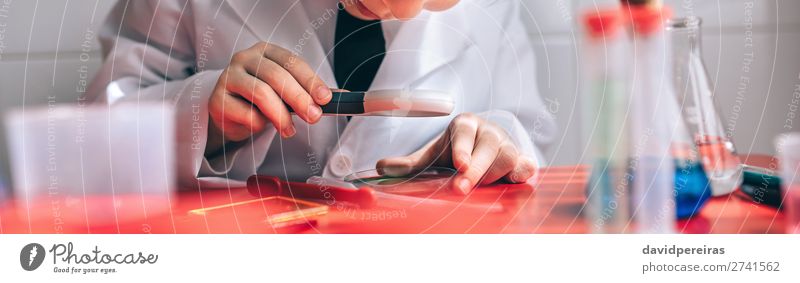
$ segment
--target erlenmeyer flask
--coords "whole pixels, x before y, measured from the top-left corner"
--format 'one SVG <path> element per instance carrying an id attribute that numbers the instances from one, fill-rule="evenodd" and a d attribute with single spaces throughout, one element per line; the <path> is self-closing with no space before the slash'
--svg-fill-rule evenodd
<path id="1" fill-rule="evenodd" d="M 713 89 L 703 62 L 701 46 L 701 19 L 697 17 L 686 17 L 669 20 L 667 24 L 667 32 L 671 41 L 672 57 L 672 67 L 675 90 L 682 110 L 683 119 L 699 151 L 703 167 L 711 183 L 712 194 L 716 196 L 727 194 L 735 190 L 741 184 L 742 176 L 742 169 L 741 162 L 728 135 L 724 131 L 713 100 Z"/>

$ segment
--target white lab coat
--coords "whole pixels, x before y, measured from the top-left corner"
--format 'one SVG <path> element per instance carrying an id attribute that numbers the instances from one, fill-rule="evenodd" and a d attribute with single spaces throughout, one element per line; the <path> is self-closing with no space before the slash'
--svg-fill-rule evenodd
<path id="1" fill-rule="evenodd" d="M 505 128 L 524 154 L 542 162 L 538 147 L 550 142 L 555 130 L 551 116 L 538 96 L 533 51 L 519 16 L 519 1 L 464 0 L 446 12 L 422 12 L 417 18 L 407 21 L 386 21 L 382 22 L 387 53 L 370 89 L 432 89 L 456 94 L 456 109 L 452 116 L 435 118 L 355 117 L 349 122 L 343 117 L 323 117 L 319 123 L 310 126 L 295 116 L 296 136 L 289 139 L 276 138 L 276 131 L 272 128 L 256 135 L 247 143 L 236 148 L 229 148 L 226 155 L 209 161 L 204 155 L 208 123 L 207 102 L 216 81 L 234 53 L 261 41 L 267 41 L 298 53 L 329 86 L 336 86 L 331 63 L 337 12 L 336 0 L 230 0 L 204 1 L 180 0 L 119 1 L 99 35 L 106 60 L 88 91 L 88 100 L 111 104 L 127 101 L 163 100 L 175 105 L 177 116 L 177 172 L 182 187 L 192 186 L 212 180 L 243 180 L 254 173 L 267 174 L 293 180 L 302 180 L 313 175 L 341 178 L 353 172 L 370 169 L 382 158 L 409 154 L 442 132 L 455 115 L 462 112 L 480 113 Z"/>

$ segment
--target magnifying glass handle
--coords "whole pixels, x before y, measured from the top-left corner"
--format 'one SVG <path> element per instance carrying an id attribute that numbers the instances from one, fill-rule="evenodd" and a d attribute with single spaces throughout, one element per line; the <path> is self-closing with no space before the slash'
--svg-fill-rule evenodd
<path id="1" fill-rule="evenodd" d="M 328 104 L 321 106 L 323 115 L 332 116 L 348 116 L 363 114 L 365 113 L 365 107 L 364 105 L 366 92 L 360 91 L 349 91 L 333 90 L 331 100 Z M 290 113 L 297 114 L 288 104 L 285 105 L 289 109 Z"/>

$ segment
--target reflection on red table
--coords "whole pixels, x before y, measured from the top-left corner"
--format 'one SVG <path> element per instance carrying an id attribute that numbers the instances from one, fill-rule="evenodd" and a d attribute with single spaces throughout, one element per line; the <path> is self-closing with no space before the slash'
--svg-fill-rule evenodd
<path id="1" fill-rule="evenodd" d="M 83 209 L 94 203 L 108 204 L 107 200 L 46 199 L 29 205 L 33 213 L 17 208 L 18 204 L 5 203 L 0 211 L 0 233 L 296 233 L 300 232 L 309 233 L 586 233 L 588 229 L 582 215 L 585 181 L 588 176 L 585 166 L 543 167 L 538 178 L 527 184 L 500 184 L 478 188 L 468 196 L 459 196 L 438 194 L 434 197 L 471 205 L 465 206 L 433 207 L 422 205 L 399 208 L 358 209 L 336 204 L 330 206 L 327 214 L 297 225 L 274 228 L 268 221 L 270 210 L 258 205 L 232 206 L 213 217 L 191 214 L 191 210 L 254 200 L 245 188 L 232 188 L 224 190 L 201 190 L 180 192 L 171 206 L 152 205 L 159 202 L 136 196 L 116 196 L 118 205 L 133 209 L 114 209 L 108 206 L 92 209 Z M 677 222 L 677 231 L 684 233 L 781 233 L 785 231 L 783 215 L 774 209 L 756 204 L 735 195 L 712 198 L 698 216 Z M 769 161 L 768 157 L 755 157 L 744 159 L 753 165 Z M 474 204 L 490 204 L 503 207 L 499 212 Z M 150 213 L 130 212 L 144 210 Z"/>

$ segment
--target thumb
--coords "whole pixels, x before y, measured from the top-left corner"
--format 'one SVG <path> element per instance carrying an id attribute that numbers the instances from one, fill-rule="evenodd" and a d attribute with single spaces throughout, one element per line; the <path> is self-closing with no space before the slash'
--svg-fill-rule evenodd
<path id="1" fill-rule="evenodd" d="M 396 177 L 409 175 L 421 169 L 431 165 L 443 155 L 448 154 L 448 151 L 443 151 L 441 146 L 442 142 L 442 136 L 430 142 L 415 152 L 407 156 L 395 157 L 386 158 L 378 161 L 376 165 L 376 169 L 379 174 Z"/>
<path id="2" fill-rule="evenodd" d="M 405 176 L 411 174 L 416 165 L 419 161 L 414 158 L 412 154 L 408 156 L 386 158 L 381 160 L 376 164 L 376 168 L 379 174 L 394 177 Z"/>

